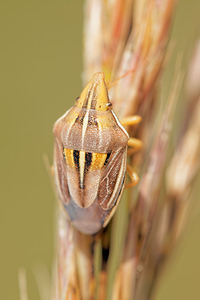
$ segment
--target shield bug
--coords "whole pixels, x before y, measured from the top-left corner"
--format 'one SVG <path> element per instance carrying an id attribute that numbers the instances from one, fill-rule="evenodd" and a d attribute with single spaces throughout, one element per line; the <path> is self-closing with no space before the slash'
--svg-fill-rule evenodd
<path id="1" fill-rule="evenodd" d="M 138 177 L 127 164 L 127 148 L 128 144 L 138 148 L 139 141 L 135 139 L 130 139 L 128 134 L 113 112 L 111 104 L 109 100 L 108 93 L 103 73 L 96 73 L 77 99 L 75 105 L 70 109 L 55 123 L 53 131 L 55 137 L 54 160 L 54 172 L 58 196 L 67 213 L 68 217 L 76 228 L 83 233 L 88 234 L 94 234 L 107 224 L 115 211 L 120 199 L 124 186 L 126 169 L 131 176 L 132 182 L 129 186 L 137 183 Z M 124 125 L 136 124 L 140 121 L 140 117 L 135 116 L 127 118 L 123 122 Z"/>

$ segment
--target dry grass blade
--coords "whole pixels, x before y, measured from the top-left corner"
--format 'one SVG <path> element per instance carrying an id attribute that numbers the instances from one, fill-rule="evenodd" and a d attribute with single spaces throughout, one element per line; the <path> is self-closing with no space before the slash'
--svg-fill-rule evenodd
<path id="1" fill-rule="evenodd" d="M 72 228 L 63 211 L 59 211 L 58 238 L 58 251 L 57 255 L 58 259 L 57 280 L 57 299 L 61 300 L 70 299 L 81 299 L 76 266 L 75 251 L 75 247 L 73 241 L 73 232 Z"/>
<path id="2" fill-rule="evenodd" d="M 101 70 L 106 74 L 106 78 L 110 80 L 113 66 L 118 64 L 128 36 L 132 23 L 133 0 L 117 0 L 111 1 L 91 0 L 86 1 L 85 14 L 84 51 L 84 61 L 85 65 L 84 70 L 84 83 L 88 82 L 93 74 Z"/>
<path id="3" fill-rule="evenodd" d="M 176 0 L 163 0 L 159 1 L 151 0 L 112 0 L 87 0 L 85 8 L 84 57 L 84 82 L 88 81 L 96 71 L 104 71 L 109 88 L 109 94 L 114 110 L 120 119 L 125 117 L 129 120 L 133 113 L 142 116 L 141 125 L 126 127 L 129 134 L 142 141 L 144 145 L 143 150 L 132 157 L 133 152 L 129 151 L 129 163 L 140 172 L 141 178 L 139 186 L 130 192 L 125 192 L 123 198 L 113 219 L 107 227 L 95 235 L 85 235 L 80 233 L 72 227 L 61 206 L 59 211 L 58 240 L 58 262 L 56 295 L 55 300 L 75 299 L 80 300 L 131 300 L 147 300 L 152 299 L 153 292 L 162 269 L 183 230 L 188 202 L 188 196 L 194 179 L 199 169 L 200 133 L 200 112 L 199 83 L 193 80 L 200 69 L 200 52 L 197 46 L 196 59 L 191 68 L 188 80 L 188 108 L 182 122 L 182 127 L 179 140 L 176 144 L 174 152 L 170 158 L 169 149 L 176 103 L 183 77 L 181 72 L 175 73 L 174 85 L 171 94 L 160 114 L 156 108 L 160 107 L 161 98 L 159 93 L 161 73 L 164 65 L 171 24 Z"/>
<path id="4" fill-rule="evenodd" d="M 176 206 L 177 215 L 174 215 L 171 226 L 171 230 L 174 236 L 174 240 L 175 242 L 181 233 L 182 233 L 188 212 L 189 201 L 190 197 L 189 196 L 192 189 L 192 185 L 197 176 L 200 166 L 200 157 L 199 159 L 200 146 L 200 85 L 199 81 L 195 79 L 196 75 L 200 74 L 200 50 L 198 43 L 189 70 L 187 81 L 187 85 L 188 93 L 187 91 L 188 102 L 185 111 L 185 115 L 183 119 L 181 134 L 178 143 L 176 150 L 172 158 L 167 171 L 166 183 L 167 189 L 167 195 L 169 199 L 173 199 Z"/>
<path id="5" fill-rule="evenodd" d="M 135 299 L 143 299 L 144 292 L 140 293 L 142 289 L 149 297 L 150 292 L 145 284 L 140 284 L 140 278 L 149 271 L 146 268 L 146 261 L 148 257 L 149 248 L 152 241 L 151 237 L 155 222 L 157 213 L 159 214 L 161 204 L 159 199 L 163 178 L 163 173 L 166 161 L 168 145 L 172 126 L 172 122 L 177 94 L 180 87 L 181 77 L 176 82 L 164 116 L 159 127 L 160 128 L 154 140 L 154 142 L 148 158 L 147 165 L 140 182 L 139 193 L 136 201 L 136 205 L 134 209 L 132 209 L 127 232 L 126 241 L 123 253 L 124 253 L 115 282 L 114 291 L 119 290 L 120 292 L 117 299 L 130 299 L 130 295 L 135 295 Z M 138 285 L 142 286 L 138 293 Z M 126 278 L 126 284 L 122 279 Z M 127 289 L 123 288 L 125 284 Z"/>
<path id="6" fill-rule="evenodd" d="M 170 21 L 172 17 L 175 1 L 171 1 L 162 1 L 159 4 L 154 1 L 148 1 L 144 7 L 140 7 L 141 19 L 144 22 L 137 22 L 133 27 L 131 32 L 119 66 L 115 72 L 115 77 L 121 76 L 132 69 L 132 73 L 119 82 L 113 90 L 112 94 L 111 94 L 116 112 L 120 112 L 120 116 L 125 116 L 132 113 L 138 113 L 143 115 L 144 107 L 148 99 L 148 105 L 150 105 L 150 99 L 154 91 L 157 80 L 156 80 L 162 68 L 163 59 L 165 55 L 165 49 L 168 39 L 168 35 L 170 27 Z M 126 98 L 126 101 L 121 100 Z"/>

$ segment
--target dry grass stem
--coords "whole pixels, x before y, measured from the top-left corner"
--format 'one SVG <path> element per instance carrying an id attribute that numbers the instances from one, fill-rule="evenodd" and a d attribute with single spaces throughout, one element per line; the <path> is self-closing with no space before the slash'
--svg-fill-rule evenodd
<path id="1" fill-rule="evenodd" d="M 115 112 L 119 118 L 130 117 L 134 114 L 142 116 L 142 122 L 133 127 L 127 126 L 126 128 L 130 135 L 142 141 L 143 149 L 135 154 L 129 150 L 129 162 L 140 175 L 140 181 L 137 187 L 125 192 L 115 215 L 110 223 L 104 230 L 93 236 L 84 235 L 75 230 L 67 219 L 62 207 L 59 208 L 58 225 L 57 282 L 55 300 L 65 300 L 69 299 L 84 300 L 147 300 L 152 299 L 157 280 L 164 265 L 183 231 L 190 202 L 189 196 L 199 169 L 200 135 L 200 85 L 196 78 L 200 71 L 200 51 L 199 43 L 187 77 L 187 100 L 185 106 L 185 114 L 180 123 L 180 128 L 175 132 L 179 137 L 173 145 L 171 139 L 178 96 L 183 80 L 182 71 L 176 72 L 172 90 L 169 97 L 165 97 L 165 103 L 161 109 L 161 74 L 164 67 L 171 25 L 176 2 L 175 0 L 112 0 L 86 0 L 85 7 L 84 54 L 84 67 L 83 80 L 86 84 L 95 72 L 104 71 L 109 89 L 109 95 Z"/>

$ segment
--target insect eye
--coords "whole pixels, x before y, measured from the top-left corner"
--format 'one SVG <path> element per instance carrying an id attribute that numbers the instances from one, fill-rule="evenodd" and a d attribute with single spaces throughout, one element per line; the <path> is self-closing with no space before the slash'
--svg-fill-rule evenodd
<path id="1" fill-rule="evenodd" d="M 107 153 L 107 156 L 104 163 L 104 166 L 108 163 L 111 153 Z"/>
<path id="2" fill-rule="evenodd" d="M 109 102 L 105 105 L 109 108 L 107 109 L 112 109 L 112 104 L 113 103 Z"/>

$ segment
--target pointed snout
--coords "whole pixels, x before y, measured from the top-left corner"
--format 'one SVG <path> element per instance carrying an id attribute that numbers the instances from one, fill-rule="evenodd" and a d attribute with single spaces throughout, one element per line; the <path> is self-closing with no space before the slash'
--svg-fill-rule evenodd
<path id="1" fill-rule="evenodd" d="M 107 111 L 109 108 L 109 100 L 107 88 L 105 81 L 105 77 L 103 72 L 97 72 L 99 73 L 95 73 L 93 77 L 86 86 L 80 96 L 81 97 L 77 99 L 76 104 L 77 107 L 88 109 L 92 109 L 100 111 Z"/>

